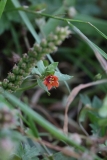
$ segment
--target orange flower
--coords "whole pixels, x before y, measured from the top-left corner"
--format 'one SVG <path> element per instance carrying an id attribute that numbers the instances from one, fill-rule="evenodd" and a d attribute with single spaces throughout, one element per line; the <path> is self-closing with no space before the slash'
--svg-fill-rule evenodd
<path id="1" fill-rule="evenodd" d="M 53 75 L 50 75 L 46 77 L 43 83 L 47 86 L 48 90 L 49 90 L 53 87 L 58 87 L 59 86 L 58 77 Z"/>

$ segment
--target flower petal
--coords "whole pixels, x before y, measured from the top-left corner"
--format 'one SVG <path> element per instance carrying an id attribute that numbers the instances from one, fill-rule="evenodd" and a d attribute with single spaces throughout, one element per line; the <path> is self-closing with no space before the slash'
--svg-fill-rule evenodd
<path id="1" fill-rule="evenodd" d="M 52 87 L 52 85 L 50 84 L 47 85 L 48 90 L 50 90 Z"/>

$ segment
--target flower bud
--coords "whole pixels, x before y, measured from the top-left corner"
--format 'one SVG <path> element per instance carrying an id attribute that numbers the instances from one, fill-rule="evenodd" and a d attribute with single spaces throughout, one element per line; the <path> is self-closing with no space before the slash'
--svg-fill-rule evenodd
<path id="1" fill-rule="evenodd" d="M 24 62 L 28 62 L 29 58 L 26 52 L 24 55 L 23 53 L 23 60 Z"/>
<path id="2" fill-rule="evenodd" d="M 14 73 L 10 73 L 12 72 L 8 73 L 8 77 L 6 77 L 10 80 L 8 81 L 14 81 L 15 80 L 15 76 Z"/>
<path id="3" fill-rule="evenodd" d="M 45 47 L 47 47 L 47 43 L 46 39 L 42 39 L 40 45 L 40 46 L 44 48 Z"/>
<path id="4" fill-rule="evenodd" d="M 5 89 L 6 88 L 9 82 L 9 80 L 8 79 L 4 79 L 2 83 L 2 85 Z"/>
<path id="5" fill-rule="evenodd" d="M 23 80 L 23 76 L 17 76 L 16 79 L 16 81 L 20 81 Z"/>
<path id="6" fill-rule="evenodd" d="M 13 83 L 9 82 L 7 87 L 10 89 L 12 89 L 14 85 Z"/>
<path id="7" fill-rule="evenodd" d="M 26 63 L 22 63 L 20 67 L 23 69 L 26 69 Z"/>
<path id="8" fill-rule="evenodd" d="M 38 43 L 34 44 L 33 49 L 34 47 L 34 51 L 37 51 L 35 52 L 40 53 L 42 51 L 42 47 L 41 49 L 40 44 L 36 44 Z"/>
<path id="9" fill-rule="evenodd" d="M 23 75 L 25 71 L 22 69 L 20 69 L 19 72 L 20 75 Z"/>
<path id="10" fill-rule="evenodd" d="M 23 80 L 24 79 L 18 81 L 17 79 L 14 84 L 14 85 L 18 87 L 19 86 L 20 86 Z M 27 73 L 27 75 L 28 75 L 28 74 Z M 18 89 L 18 88 L 17 87 L 17 89 Z"/>
<path id="11" fill-rule="evenodd" d="M 28 55 L 31 57 L 36 58 L 37 54 L 34 50 L 33 48 L 30 48 L 28 52 Z"/>
<path id="12" fill-rule="evenodd" d="M 13 71 L 14 74 L 19 74 L 19 67 L 15 64 L 12 71 Z"/>

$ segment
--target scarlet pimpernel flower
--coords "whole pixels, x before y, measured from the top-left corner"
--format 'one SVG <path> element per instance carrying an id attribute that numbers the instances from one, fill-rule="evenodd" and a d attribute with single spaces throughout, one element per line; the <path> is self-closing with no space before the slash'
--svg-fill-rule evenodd
<path id="1" fill-rule="evenodd" d="M 52 87 L 58 87 L 59 86 L 58 77 L 54 75 L 50 75 L 46 77 L 45 78 L 43 82 L 45 86 L 46 85 L 49 91 Z"/>

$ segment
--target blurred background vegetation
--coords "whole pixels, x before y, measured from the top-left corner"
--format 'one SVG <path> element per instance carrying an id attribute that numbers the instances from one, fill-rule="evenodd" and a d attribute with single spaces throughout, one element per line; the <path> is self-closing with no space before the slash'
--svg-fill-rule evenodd
<path id="1" fill-rule="evenodd" d="M 70 90 L 71 90 L 80 84 L 85 84 L 91 82 L 96 82 L 97 80 L 101 80 L 106 79 L 107 69 L 107 62 L 102 56 L 91 49 L 88 43 L 73 30 L 71 29 L 72 33 L 61 45 L 56 53 L 52 53 L 51 56 L 55 62 L 59 62 L 59 69 L 62 73 L 74 76 L 68 83 Z M 2 81 L 12 69 L 13 65 L 18 62 L 23 53 L 26 53 L 30 47 L 32 47 L 35 42 L 35 37 L 31 32 L 23 19 L 15 8 L 16 5 L 15 0 L 7 0 L 6 6 L 4 11 L 0 20 L 0 81 Z M 69 126 L 68 128 L 70 133 L 75 133 L 82 134 L 85 136 L 95 136 L 95 139 L 105 137 L 107 130 L 106 126 L 107 119 L 100 117 L 98 113 L 101 106 L 106 103 L 107 84 L 106 83 L 94 86 L 86 88 L 80 91 L 80 94 L 76 96 L 70 107 L 68 115 L 69 117 Z M 74 19 L 90 22 L 99 29 L 107 36 L 107 0 L 52 0 L 54 1 L 46 0 L 19 0 L 20 4 L 25 8 L 29 7 L 28 9 L 33 11 L 46 13 L 50 15 L 54 15 L 58 17 Z M 50 90 L 52 96 L 48 96 L 47 93 L 38 87 L 28 90 L 20 94 L 19 93 L 15 93 L 17 97 L 18 97 L 30 106 L 35 111 L 40 114 L 57 127 L 62 128 L 64 120 L 64 115 L 66 103 L 69 93 L 64 83 L 60 83 L 59 88 Z M 40 39 L 47 35 L 54 30 L 56 26 L 66 26 L 67 24 L 62 21 L 49 18 L 48 17 L 38 16 L 34 14 L 25 12 L 32 26 L 40 38 Z M 78 29 L 94 43 L 107 53 L 107 40 L 98 33 L 93 27 L 88 24 L 76 22 L 72 22 Z M 48 141 L 53 141 L 52 137 L 48 137 L 48 132 L 43 138 Z M 104 149 L 100 156 L 106 158 L 107 153 Z M 37 125 L 38 130 L 41 134 L 45 132 L 41 127 Z M 87 106 L 93 109 L 88 111 Z M 55 142 L 61 146 L 63 145 L 59 142 Z M 46 57 L 45 63 L 47 63 L 48 58 Z M 32 78 L 29 84 L 32 84 Z M 105 145 L 106 138 L 103 145 Z"/>

